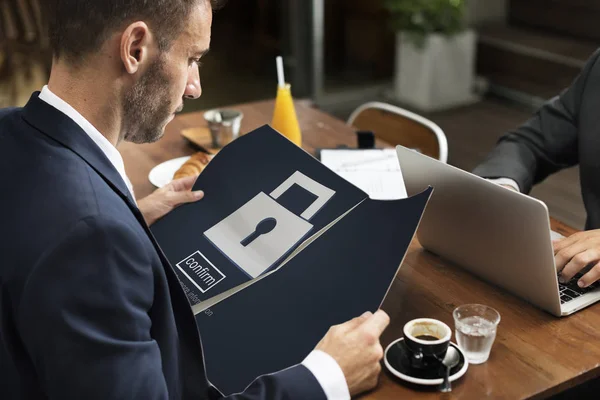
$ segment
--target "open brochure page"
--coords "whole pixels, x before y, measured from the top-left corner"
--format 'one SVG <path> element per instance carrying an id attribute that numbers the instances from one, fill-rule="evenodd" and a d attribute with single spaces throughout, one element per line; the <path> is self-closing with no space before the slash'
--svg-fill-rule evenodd
<path id="1" fill-rule="evenodd" d="M 203 190 L 206 196 L 199 202 L 181 206 L 153 225 L 152 230 L 165 254 L 173 266 L 190 301 L 194 305 L 249 282 L 274 270 L 307 239 L 311 237 L 367 198 L 366 194 L 342 178 L 268 126 L 264 126 L 235 140 L 218 153 L 198 178 L 193 190 Z"/>

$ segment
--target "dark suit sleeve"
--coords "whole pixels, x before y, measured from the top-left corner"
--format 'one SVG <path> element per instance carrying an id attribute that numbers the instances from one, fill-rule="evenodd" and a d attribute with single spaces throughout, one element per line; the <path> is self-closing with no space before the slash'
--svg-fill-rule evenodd
<path id="1" fill-rule="evenodd" d="M 25 346 L 33 362 L 41 384 L 49 399 L 168 399 L 168 394 L 162 370 L 159 347 L 150 334 L 152 327 L 148 313 L 153 303 L 153 273 L 141 243 L 132 229 L 117 221 L 89 217 L 79 222 L 53 245 L 41 258 L 32 272 L 25 286 L 17 323 Z"/>
<path id="2" fill-rule="evenodd" d="M 163 373 L 159 347 L 151 336 L 152 323 L 148 313 L 153 305 L 154 275 L 143 246 L 132 229 L 122 223 L 104 218 L 90 217 L 80 221 L 60 237 L 41 258 L 28 278 L 21 300 L 17 324 L 24 344 L 32 360 L 42 386 L 49 399 L 147 400 L 172 398 L 173 393 L 168 393 Z M 305 367 L 299 365 L 283 371 L 258 378 L 241 394 L 230 397 L 234 399 L 326 399 L 317 380 Z"/>
<path id="3" fill-rule="evenodd" d="M 522 192 L 528 193 L 534 184 L 541 182 L 549 175 L 561 169 L 576 165 L 579 161 L 578 150 L 578 115 L 583 95 L 586 89 L 586 82 L 591 72 L 596 66 L 600 50 L 597 50 L 588 61 L 580 75 L 575 79 L 571 86 L 564 91 L 558 96 L 550 100 L 541 107 L 530 120 L 518 128 L 501 137 L 497 145 L 482 164 L 472 172 L 486 178 L 493 178 L 506 177 L 515 180 L 519 185 Z"/>
<path id="4" fill-rule="evenodd" d="M 327 400 L 325 394 L 316 379 L 308 369 L 302 365 L 298 365 L 273 374 L 262 376 L 256 380 L 246 388 L 244 392 L 226 397 L 223 399 L 234 400 L 252 400 L 275 399 L 279 400 L 296 399 Z"/>
<path id="5" fill-rule="evenodd" d="M 8 108 L 0 109 L 0 120 L 4 118 L 4 117 L 9 115 L 16 110 L 18 110 L 18 108 L 12 107 L 13 108 Z"/>

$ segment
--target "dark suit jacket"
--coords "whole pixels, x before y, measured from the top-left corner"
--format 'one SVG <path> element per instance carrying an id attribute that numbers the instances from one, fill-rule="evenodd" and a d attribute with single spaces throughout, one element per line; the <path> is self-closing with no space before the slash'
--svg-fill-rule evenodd
<path id="1" fill-rule="evenodd" d="M 583 200 L 588 215 L 586 229 L 600 229 L 600 64 L 598 60 L 600 49 L 594 53 L 572 85 L 558 96 L 550 100 L 536 112 L 534 116 L 523 125 L 502 137 L 496 147 L 482 164 L 477 167 L 473 172 L 478 175 L 489 178 L 506 177 L 514 179 L 519 185 L 522 192 L 528 193 L 533 185 L 543 180 L 549 175 L 562 169 L 579 164 Z"/>
<path id="2" fill-rule="evenodd" d="M 24 109 L 0 110 L 0 319 L 0 398 L 5 399 L 204 399 L 214 397 L 206 378 L 201 345 L 194 316 L 174 272 L 150 232 L 119 174 L 101 151 L 74 121 L 41 100 L 35 93 Z M 301 364 L 282 372 L 257 379 L 243 394 L 232 397 L 252 399 L 324 399 L 325 395 L 315 377 Z"/>

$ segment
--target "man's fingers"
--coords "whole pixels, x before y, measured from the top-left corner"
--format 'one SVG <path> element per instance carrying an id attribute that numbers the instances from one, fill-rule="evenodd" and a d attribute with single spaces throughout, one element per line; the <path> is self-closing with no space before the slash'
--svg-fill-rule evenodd
<path id="1" fill-rule="evenodd" d="M 563 248 L 555 254 L 555 263 L 557 271 L 561 272 L 572 259 L 578 254 L 583 252 L 587 250 L 586 243 L 579 241 L 575 242 L 569 246 Z"/>
<path id="2" fill-rule="evenodd" d="M 389 316 L 382 310 L 378 310 L 377 312 L 368 318 L 362 323 L 361 328 L 362 329 L 378 338 L 389 324 L 390 320 Z"/>
<path id="3" fill-rule="evenodd" d="M 574 275 L 575 275 L 584 268 L 591 263 L 595 263 L 599 261 L 600 257 L 598 251 L 594 249 L 588 249 L 574 255 L 571 259 L 562 270 L 560 274 L 560 278 L 561 283 L 565 283 L 572 279 Z"/>
<path id="4" fill-rule="evenodd" d="M 594 267 L 590 269 L 590 271 L 586 273 L 583 277 L 579 279 L 578 284 L 579 287 L 587 287 L 593 283 L 600 279 L 600 263 L 597 263 Z"/>
<path id="5" fill-rule="evenodd" d="M 555 255 L 566 248 L 578 242 L 582 241 L 583 237 L 581 231 L 570 236 L 558 239 L 552 242 Z M 585 232 L 582 233 L 585 234 Z"/>
<path id="6" fill-rule="evenodd" d="M 372 315 L 374 315 L 369 311 L 367 311 L 360 316 L 352 319 L 340 325 L 339 326 L 346 331 L 349 331 L 358 327 Z"/>
<path id="7" fill-rule="evenodd" d="M 557 254 L 565 248 L 571 243 L 573 242 L 573 240 L 569 240 L 569 238 L 560 238 L 562 239 L 553 240 L 552 242 L 553 250 L 555 255 Z"/>
<path id="8" fill-rule="evenodd" d="M 204 197 L 204 192 L 200 190 L 201 191 L 197 191 L 191 192 L 193 191 L 174 192 L 172 196 L 172 203 L 174 207 L 175 207 L 181 204 L 188 203 L 196 202 Z"/>
<path id="9" fill-rule="evenodd" d="M 182 178 L 175 180 L 172 181 L 171 184 L 175 192 L 183 191 L 187 191 L 191 190 L 194 184 L 198 177 L 198 175 L 194 175 L 196 176 L 190 176 Z"/>

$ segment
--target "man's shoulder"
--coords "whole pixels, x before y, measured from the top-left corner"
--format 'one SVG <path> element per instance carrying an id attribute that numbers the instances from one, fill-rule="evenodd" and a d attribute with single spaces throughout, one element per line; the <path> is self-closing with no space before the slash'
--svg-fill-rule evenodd
<path id="1" fill-rule="evenodd" d="M 20 118 L 16 120 L 9 116 L 0 121 L 0 168 L 4 171 L 0 176 L 0 186 L 15 189 L 0 199 L 0 214 L 8 210 L 5 206 L 10 205 L 9 209 L 16 207 L 13 212 L 31 213 L 37 211 L 47 214 L 54 214 L 60 218 L 81 218 L 90 214 L 97 214 L 101 205 L 122 202 L 119 196 L 101 176 L 80 156 L 72 150 L 55 141 L 28 125 Z M 22 205 L 29 204 L 26 210 Z"/>
<path id="2" fill-rule="evenodd" d="M 51 147 L 34 145 L 21 154 L 9 154 L 0 164 L 7 168 L 6 173 L 0 174 L 0 186 L 12 189 L 0 196 L 0 218 L 3 222 L 0 226 L 0 235 L 4 240 L 9 258 L 16 264 L 18 259 L 25 258 L 32 262 L 68 230 L 82 220 L 93 222 L 96 227 L 126 226 L 143 238 L 144 231 L 124 200 L 108 185 L 100 175 L 82 159 L 64 147 L 59 146 Z M 13 249 L 24 249 L 26 254 L 20 253 Z M 25 150 L 17 146 L 18 151 Z"/>
<path id="3" fill-rule="evenodd" d="M 10 107 L 8 108 L 4 108 L 0 109 L 0 120 L 7 116 L 17 114 L 21 112 L 22 110 L 22 108 L 14 107 Z"/>
<path id="4" fill-rule="evenodd" d="M 13 108 L 4 108 L 0 109 L 0 141 L 2 137 L 8 135 L 12 130 L 18 129 L 19 122 L 22 121 L 20 117 L 22 114 L 23 108 L 11 107 Z M 15 120 L 17 122 L 15 125 Z"/>
<path id="5" fill-rule="evenodd" d="M 582 80 L 585 84 L 581 87 L 587 86 L 589 82 L 590 78 L 597 80 L 600 75 L 600 48 L 598 48 L 587 60 L 582 70 L 581 74 Z M 593 94 L 598 94 L 594 89 Z"/>
<path id="6" fill-rule="evenodd" d="M 82 220 L 94 221 L 97 225 L 111 226 L 115 225 L 135 227 L 141 234 L 142 231 L 137 220 L 127 204 L 88 164 L 76 157 L 68 161 L 53 163 L 48 166 L 54 170 L 43 178 L 38 179 L 30 178 L 33 185 L 21 195 L 21 201 L 26 201 L 29 197 L 29 202 L 33 207 L 22 208 L 18 212 L 32 224 L 41 229 L 58 232 Z"/>
<path id="7" fill-rule="evenodd" d="M 56 187 L 47 186 L 43 191 L 27 190 L 17 201 L 13 201 L 10 208 L 4 207 L 0 208 L 0 216 L 8 223 L 0 224 L 0 237 L 4 237 L 1 246 L 4 261 L 0 267 L 0 280 L 4 280 L 7 285 L 20 289 L 39 265 L 54 265 L 63 256 L 62 262 L 70 262 L 72 253 L 80 249 L 85 252 L 89 264 L 103 263 L 106 257 L 113 257 L 117 254 L 128 254 L 128 260 L 137 260 L 135 265 L 148 265 L 155 258 L 151 241 L 138 221 L 118 195 L 111 196 L 108 189 L 103 194 L 97 195 L 98 188 L 92 184 L 83 182 L 78 187 L 77 183 L 67 179 L 55 181 Z M 0 200 L 1 205 L 7 201 Z"/>

